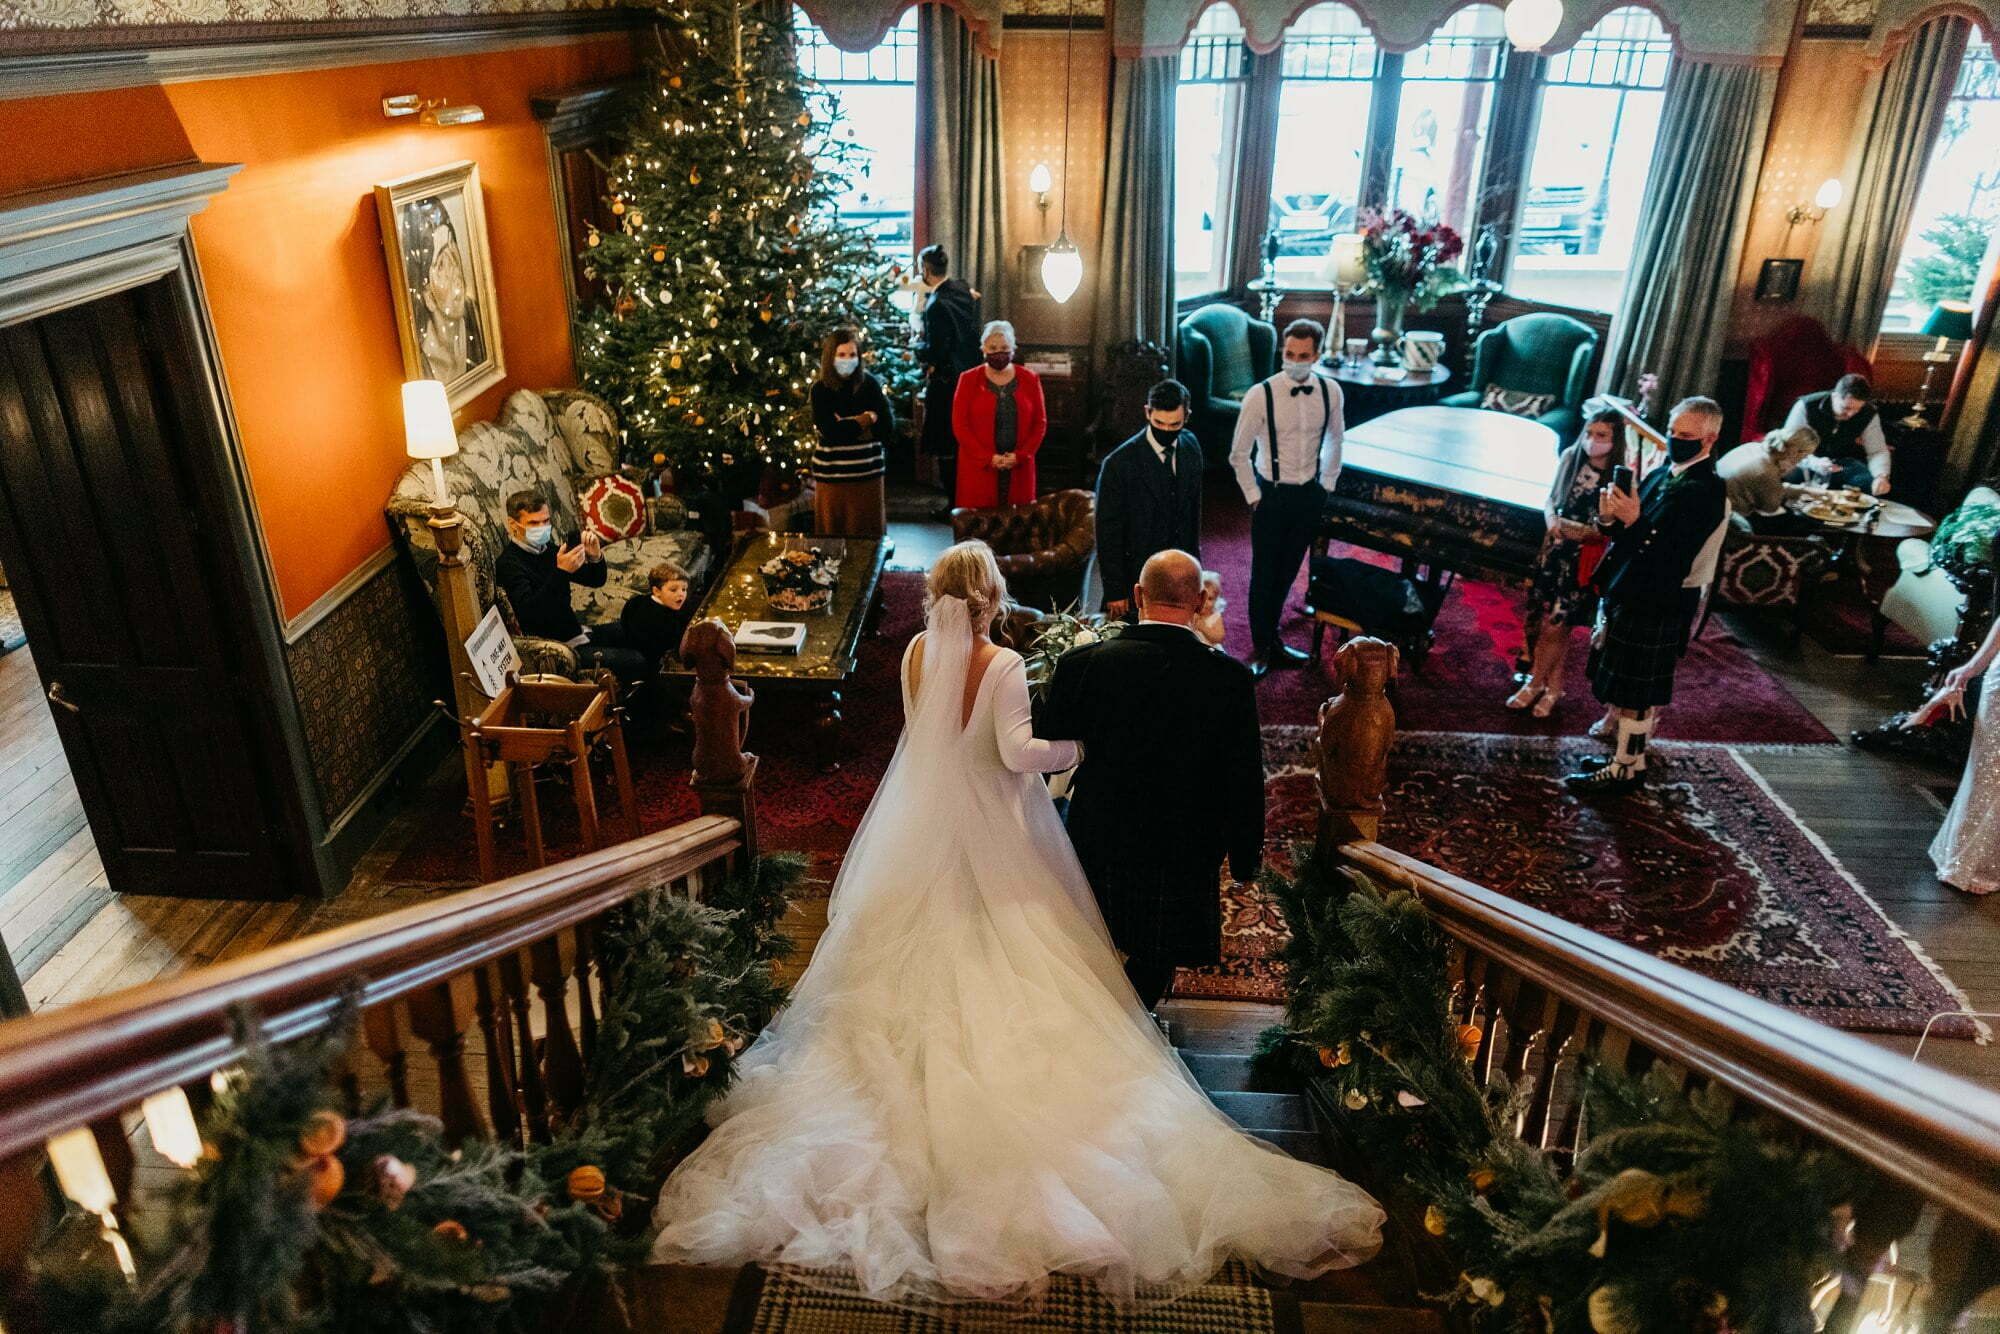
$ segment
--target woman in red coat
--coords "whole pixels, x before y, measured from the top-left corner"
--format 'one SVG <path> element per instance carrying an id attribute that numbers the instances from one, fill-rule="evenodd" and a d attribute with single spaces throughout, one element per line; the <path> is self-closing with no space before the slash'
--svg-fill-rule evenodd
<path id="1" fill-rule="evenodd" d="M 1040 379 L 1026 367 L 1012 364 L 1017 345 L 1013 327 L 1005 321 L 993 321 L 984 328 L 981 341 L 984 364 L 960 374 L 954 393 L 952 419 L 958 450 L 955 506 L 987 508 L 1031 503 L 1036 497 L 1035 457 L 1046 435 L 1046 413 Z"/>

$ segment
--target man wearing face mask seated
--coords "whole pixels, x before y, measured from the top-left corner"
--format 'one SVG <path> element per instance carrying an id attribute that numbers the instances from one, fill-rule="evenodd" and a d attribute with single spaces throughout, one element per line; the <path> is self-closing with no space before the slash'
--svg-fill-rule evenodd
<path id="1" fill-rule="evenodd" d="M 508 543 L 495 560 L 495 580 L 508 598 L 522 633 L 563 642 L 575 649 L 582 669 L 607 668 L 625 683 L 645 678 L 649 666 L 642 654 L 627 646 L 620 625 L 614 624 L 583 628 L 572 607 L 569 586 L 603 587 L 607 576 L 600 539 L 588 530 L 574 543 L 558 544 L 554 536 L 549 503 L 540 492 L 524 491 L 511 495 L 506 502 Z"/>
<path id="2" fill-rule="evenodd" d="M 1327 494 L 1333 489 L 1340 467 L 1344 400 L 1338 383 L 1312 373 L 1325 333 L 1320 323 L 1300 318 L 1284 328 L 1280 373 L 1252 386 L 1244 395 L 1229 462 L 1252 515 L 1252 562 L 1247 610 L 1254 650 L 1249 665 L 1256 678 L 1275 668 L 1297 668 L 1309 655 L 1282 642 L 1278 630 L 1284 602 L 1316 534 Z"/>

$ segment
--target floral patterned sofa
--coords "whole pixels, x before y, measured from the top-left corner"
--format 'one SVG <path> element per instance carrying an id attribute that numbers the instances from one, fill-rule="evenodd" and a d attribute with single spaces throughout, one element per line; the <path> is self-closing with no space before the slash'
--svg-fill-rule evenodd
<path id="1" fill-rule="evenodd" d="M 581 390 L 518 391 L 508 398 L 494 421 L 473 423 L 458 434 L 459 453 L 443 462 L 451 499 L 467 520 L 465 532 L 481 614 L 498 600 L 527 670 L 574 675 L 576 659 L 567 645 L 523 634 L 494 579 L 495 559 L 507 541 L 504 502 L 514 492 L 538 488 L 550 501 L 556 532 L 566 539 L 581 527 L 580 495 L 597 479 L 618 472 L 615 417 L 604 400 Z M 630 595 L 647 591 L 647 570 L 663 560 L 680 564 L 699 585 L 712 560 L 703 536 L 686 526 L 686 510 L 677 496 L 647 497 L 644 529 L 638 536 L 606 544 L 607 581 L 602 588 L 572 588 L 573 604 L 586 626 L 616 620 Z M 434 591 L 437 553 L 427 522 L 431 486 L 429 464 L 413 463 L 398 479 L 385 509 L 397 545 L 410 555 L 426 587 Z"/>

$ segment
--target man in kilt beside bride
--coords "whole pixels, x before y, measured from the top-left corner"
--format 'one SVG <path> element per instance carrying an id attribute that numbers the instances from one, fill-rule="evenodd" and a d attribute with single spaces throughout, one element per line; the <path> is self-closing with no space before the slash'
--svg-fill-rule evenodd
<path id="1" fill-rule="evenodd" d="M 1712 454 L 1722 426 L 1722 410 L 1712 398 L 1690 397 L 1677 404 L 1669 417 L 1668 465 L 1653 468 L 1634 494 L 1608 485 L 1600 492 L 1599 523 L 1611 541 L 1596 574 L 1603 601 L 1588 660 L 1592 690 L 1608 710 L 1589 735 L 1614 744 L 1610 757 L 1585 760 L 1579 771 L 1564 778 L 1571 790 L 1585 796 L 1625 794 L 1641 786 L 1647 765 L 1647 747 L 1662 708 L 1672 700 L 1678 663 L 1685 651 L 1704 588 L 1712 582 L 1730 516 L 1726 490 Z"/>

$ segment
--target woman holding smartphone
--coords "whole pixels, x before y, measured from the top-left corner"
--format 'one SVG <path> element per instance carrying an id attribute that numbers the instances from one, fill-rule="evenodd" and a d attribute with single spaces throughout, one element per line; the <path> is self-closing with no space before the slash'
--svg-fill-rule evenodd
<path id="1" fill-rule="evenodd" d="M 1616 411 L 1602 410 L 1587 419 L 1582 437 L 1559 455 L 1554 482 L 1544 506 L 1547 530 L 1533 575 L 1524 614 L 1524 628 L 1530 656 L 1529 678 L 1504 702 L 1511 710 L 1531 710 L 1535 718 L 1549 718 L 1562 698 L 1565 664 L 1573 629 L 1593 624 L 1598 600 L 1589 578 L 1606 542 L 1596 525 L 1599 489 L 1607 483 L 1620 456 L 1618 440 L 1623 418 Z"/>

